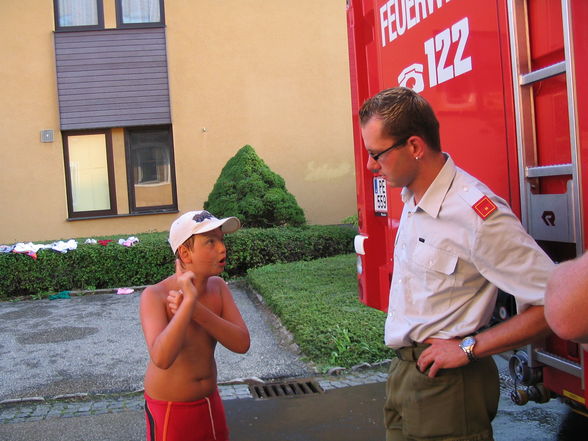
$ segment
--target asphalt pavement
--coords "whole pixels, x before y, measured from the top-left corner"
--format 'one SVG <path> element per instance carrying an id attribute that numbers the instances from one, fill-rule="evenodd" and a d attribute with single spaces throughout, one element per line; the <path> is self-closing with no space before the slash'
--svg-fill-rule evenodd
<path id="1" fill-rule="evenodd" d="M 0 401 L 30 397 L 53 397 L 61 395 L 83 393 L 115 393 L 141 390 L 148 356 L 142 333 L 139 316 L 140 288 L 125 296 L 112 293 L 78 296 L 66 299 L 6 302 L 0 304 Z M 238 285 L 233 285 L 232 290 L 238 306 L 248 325 L 252 337 L 250 351 L 244 355 L 232 353 L 219 345 L 216 353 L 219 383 L 251 377 L 274 378 L 314 374 L 313 368 L 302 361 L 284 331 L 263 306 Z"/>
<path id="2" fill-rule="evenodd" d="M 137 441 L 146 439 L 142 393 L 142 379 L 148 357 L 142 334 L 138 313 L 140 288 L 131 294 L 121 295 L 111 292 L 60 299 L 0 303 L 0 441 Z M 241 285 L 231 284 L 235 300 L 250 330 L 252 343 L 248 354 L 234 354 L 219 346 L 216 353 L 219 375 L 219 388 L 224 402 L 232 441 L 360 441 L 383 440 L 382 411 L 387 364 L 362 366 L 331 375 L 320 374 L 302 358 L 287 332 L 260 301 L 258 296 Z M 505 384 L 499 413 L 493 425 L 496 441 L 555 441 L 560 421 L 567 411 L 565 406 L 554 400 L 545 405 L 532 404 L 520 408 L 510 402 Z M 260 398 L 255 392 L 264 384 L 310 382 L 317 386 L 315 391 L 286 397 Z M 504 371 L 505 362 L 497 359 Z"/>

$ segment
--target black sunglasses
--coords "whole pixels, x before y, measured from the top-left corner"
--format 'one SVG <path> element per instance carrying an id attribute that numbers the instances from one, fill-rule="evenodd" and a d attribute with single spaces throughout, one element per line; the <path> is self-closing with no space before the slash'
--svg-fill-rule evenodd
<path id="1" fill-rule="evenodd" d="M 378 161 L 381 156 L 391 150 L 401 147 L 406 144 L 410 136 L 399 141 L 391 146 L 380 152 L 373 154 L 375 153 L 369 153 L 370 157 L 375 161 Z"/>

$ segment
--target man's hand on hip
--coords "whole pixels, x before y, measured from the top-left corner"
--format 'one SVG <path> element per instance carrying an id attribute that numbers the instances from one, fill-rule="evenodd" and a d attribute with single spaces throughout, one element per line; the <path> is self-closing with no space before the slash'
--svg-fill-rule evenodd
<path id="1" fill-rule="evenodd" d="M 430 365 L 428 376 L 434 378 L 440 369 L 447 369 L 460 367 L 469 363 L 468 357 L 463 350 L 459 347 L 460 339 L 444 339 L 430 338 L 423 342 L 432 345 L 424 350 L 417 361 L 417 366 L 420 371 L 425 372 Z"/>

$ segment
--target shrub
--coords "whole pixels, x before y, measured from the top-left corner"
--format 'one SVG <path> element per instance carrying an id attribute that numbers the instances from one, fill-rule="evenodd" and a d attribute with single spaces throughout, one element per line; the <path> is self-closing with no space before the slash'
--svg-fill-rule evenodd
<path id="1" fill-rule="evenodd" d="M 359 223 L 358 214 L 354 214 L 356 215 L 349 216 L 343 219 L 342 222 L 344 224 L 348 224 L 357 227 L 359 226 Z"/>
<path id="2" fill-rule="evenodd" d="M 172 274 L 174 270 L 173 255 L 167 241 L 167 233 L 138 234 L 139 242 L 131 247 L 123 247 L 114 241 L 105 246 L 80 243 L 77 249 L 63 254 L 50 250 L 40 250 L 35 261 L 29 256 L 18 254 L 0 254 L 0 298 L 5 298 L 72 290 L 99 289 L 153 284 Z M 289 262 L 295 260 L 309 260 L 352 251 L 354 230 L 333 226 L 307 226 L 302 228 L 285 227 L 266 229 L 243 229 L 226 237 L 229 261 L 224 274 L 225 278 L 243 275 L 248 269 L 276 262 Z"/>
<path id="3" fill-rule="evenodd" d="M 225 165 L 207 200 L 204 204 L 204 208 L 218 217 L 234 216 L 239 218 L 244 226 L 265 228 L 284 225 L 297 226 L 304 225 L 306 221 L 304 213 L 297 203 L 293 195 L 288 192 L 283 178 L 271 170 L 250 145 L 245 145 Z"/>

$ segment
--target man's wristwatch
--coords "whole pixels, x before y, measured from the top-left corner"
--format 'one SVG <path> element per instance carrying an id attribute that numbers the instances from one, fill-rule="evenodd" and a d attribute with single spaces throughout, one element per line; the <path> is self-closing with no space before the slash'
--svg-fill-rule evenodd
<path id="1" fill-rule="evenodd" d="M 473 361 L 477 359 L 476 358 L 473 352 L 474 347 L 476 343 L 476 339 L 472 336 L 467 336 L 459 343 L 459 347 L 464 351 L 467 356 L 469 361 Z"/>

